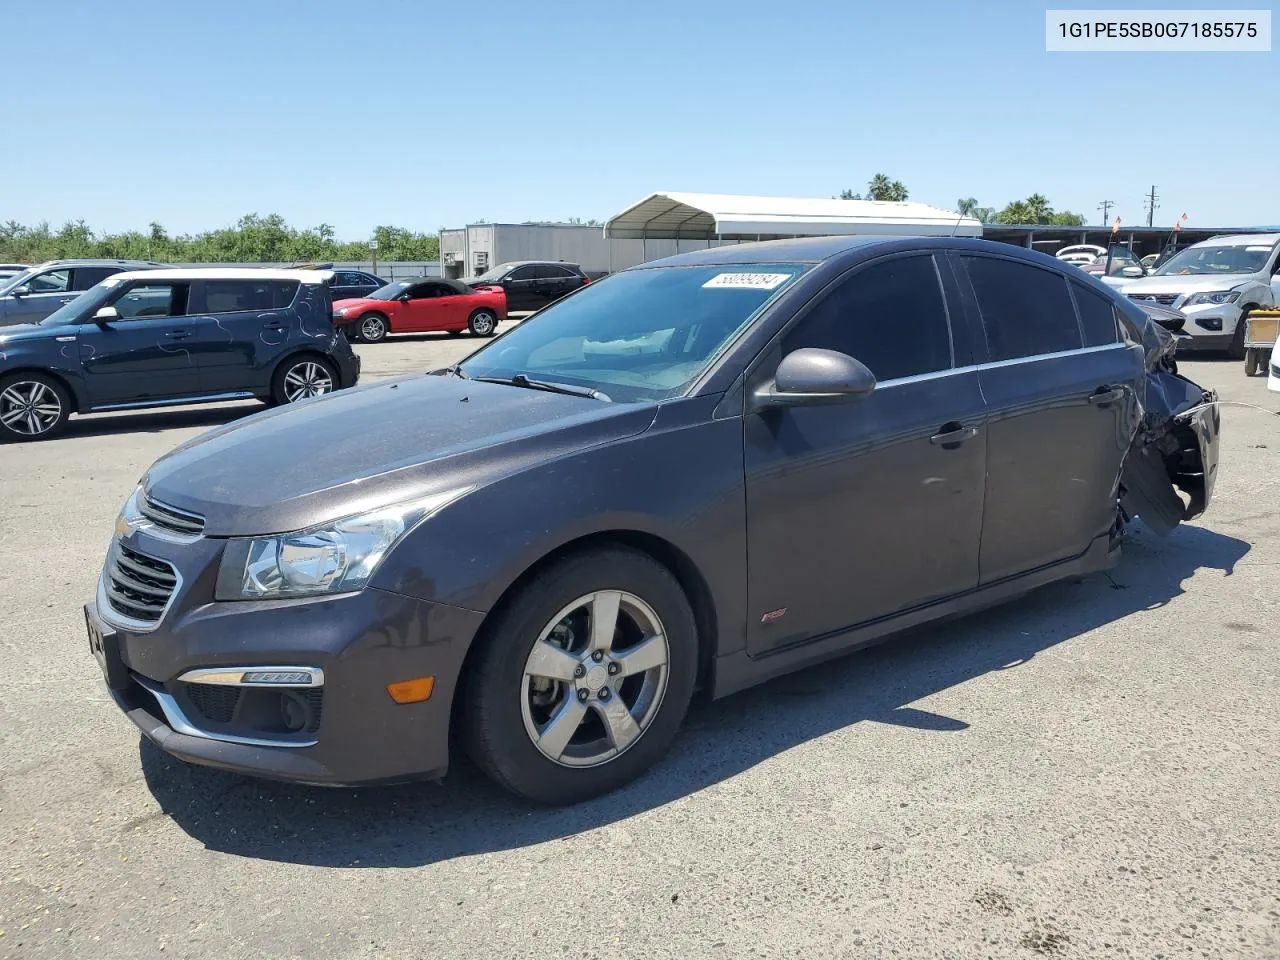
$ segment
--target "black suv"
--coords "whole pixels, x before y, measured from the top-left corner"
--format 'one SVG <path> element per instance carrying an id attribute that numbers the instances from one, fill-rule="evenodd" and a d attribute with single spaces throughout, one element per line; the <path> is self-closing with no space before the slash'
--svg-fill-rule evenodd
<path id="1" fill-rule="evenodd" d="M 124 272 L 159 268 L 166 265 L 150 261 L 99 259 L 65 259 L 50 261 L 27 268 L 15 276 L 0 279 L 0 326 L 38 322 L 110 276 Z"/>
<path id="2" fill-rule="evenodd" d="M 270 403 L 289 403 L 355 385 L 361 364 L 344 336 L 332 327 L 328 271 L 249 269 L 171 269 L 117 273 L 38 323 L 0 329 L 0 440 L 32 440 L 54 436 L 72 413 L 259 398 Z"/>
<path id="3" fill-rule="evenodd" d="M 366 296 L 386 285 L 386 281 L 373 274 L 363 271 L 348 269 L 335 269 L 333 279 L 330 284 L 331 296 L 334 301 L 345 299 L 361 298 Z"/>
<path id="4" fill-rule="evenodd" d="M 501 264 L 477 277 L 462 280 L 472 287 L 500 287 L 506 292 L 508 311 L 524 311 L 537 310 L 591 282 L 578 264 L 556 261 L 516 261 Z"/>

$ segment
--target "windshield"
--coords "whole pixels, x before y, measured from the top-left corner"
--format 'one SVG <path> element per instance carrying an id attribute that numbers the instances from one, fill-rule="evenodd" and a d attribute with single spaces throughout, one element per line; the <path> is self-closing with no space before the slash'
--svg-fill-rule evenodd
<path id="1" fill-rule="evenodd" d="M 484 348 L 459 366 L 467 376 L 508 379 L 523 372 L 529 378 L 597 389 L 618 401 L 660 400 L 679 395 L 758 312 L 808 268 L 794 263 L 634 269 L 608 277 L 548 308 Z"/>
<path id="2" fill-rule="evenodd" d="M 114 289 L 120 281 L 114 278 L 108 278 L 73 299 L 40 321 L 41 326 L 55 326 L 76 323 L 90 316 L 109 299 Z"/>
<path id="3" fill-rule="evenodd" d="M 408 281 L 390 283 L 378 289 L 367 295 L 366 299 L 385 300 L 389 301 L 394 299 L 405 291 L 412 283 Z"/>
<path id="4" fill-rule="evenodd" d="M 1255 273 L 1263 269 L 1274 247 L 1263 245 L 1229 245 L 1225 246 L 1193 246 L 1180 251 L 1155 270 L 1155 276 L 1188 275 L 1237 274 Z"/>
<path id="5" fill-rule="evenodd" d="M 496 281 L 500 279 L 513 268 L 514 264 L 510 263 L 504 263 L 497 266 L 476 277 L 473 282 L 489 282 Z"/>

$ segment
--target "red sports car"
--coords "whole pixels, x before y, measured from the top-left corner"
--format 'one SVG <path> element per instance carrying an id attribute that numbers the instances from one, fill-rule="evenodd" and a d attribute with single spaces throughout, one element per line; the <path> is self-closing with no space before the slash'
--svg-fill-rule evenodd
<path id="1" fill-rule="evenodd" d="M 333 323 L 346 331 L 351 340 L 368 343 L 380 342 L 390 333 L 443 331 L 456 332 L 468 330 L 476 336 L 489 337 L 496 333 L 499 323 L 507 318 L 506 295 L 501 288 L 474 289 L 456 280 L 440 278 L 418 278 L 388 284 L 363 298 L 337 300 L 333 305 Z"/>

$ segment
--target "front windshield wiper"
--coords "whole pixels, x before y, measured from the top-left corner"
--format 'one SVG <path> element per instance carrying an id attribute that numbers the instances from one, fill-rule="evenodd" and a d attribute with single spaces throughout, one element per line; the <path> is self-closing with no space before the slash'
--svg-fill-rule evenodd
<path id="1" fill-rule="evenodd" d="M 512 385 L 519 387 L 569 395 L 585 397 L 606 402 L 612 402 L 610 397 L 602 392 L 593 388 L 572 385 L 531 379 L 523 373 L 517 373 L 510 377 L 467 377 L 476 381 Z"/>
<path id="2" fill-rule="evenodd" d="M 461 363 L 455 363 L 454 365 L 447 367 L 440 371 L 440 373 L 457 377 L 461 379 L 472 379 L 461 368 Z"/>

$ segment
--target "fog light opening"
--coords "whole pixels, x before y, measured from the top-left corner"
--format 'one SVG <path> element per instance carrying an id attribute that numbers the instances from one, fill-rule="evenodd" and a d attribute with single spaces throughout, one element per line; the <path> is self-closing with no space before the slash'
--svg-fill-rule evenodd
<path id="1" fill-rule="evenodd" d="M 291 733 L 300 732 L 309 726 L 311 711 L 310 706 L 302 696 L 291 692 L 281 692 L 280 699 L 281 718 L 284 728 Z"/>

